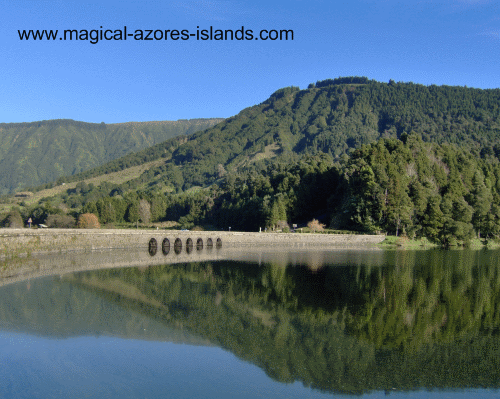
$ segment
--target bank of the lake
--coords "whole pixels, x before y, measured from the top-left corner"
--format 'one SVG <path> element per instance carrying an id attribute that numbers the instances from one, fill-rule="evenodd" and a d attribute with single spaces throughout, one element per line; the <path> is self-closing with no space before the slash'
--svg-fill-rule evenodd
<path id="1" fill-rule="evenodd" d="M 407 237 L 385 236 L 387 237 L 379 243 L 375 245 L 382 249 L 396 249 L 398 248 L 412 250 L 438 248 L 443 248 L 442 244 L 435 242 L 433 242 L 426 238 L 411 239 Z M 500 248 L 500 241 L 496 240 L 474 238 L 469 240 L 466 244 L 461 243 L 457 243 L 457 245 L 451 245 L 446 249 L 461 249 L 465 248 L 472 249 L 480 249 L 485 248 L 492 249 L 496 249 Z"/>

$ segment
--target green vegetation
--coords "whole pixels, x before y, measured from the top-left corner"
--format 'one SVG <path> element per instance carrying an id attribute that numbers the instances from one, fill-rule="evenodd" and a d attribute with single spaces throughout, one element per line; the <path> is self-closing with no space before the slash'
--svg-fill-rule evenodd
<path id="1" fill-rule="evenodd" d="M 341 264 L 309 268 L 306 264 L 293 266 L 229 262 L 225 261 L 92 271 L 67 275 L 52 282 L 46 279 L 32 281 L 29 291 L 21 283 L 5 287 L 0 315 L 0 322 L 19 330 L 51 336 L 94 335 L 108 334 L 121 337 L 167 340 L 185 333 L 201 342 L 222 347 L 239 357 L 260 367 L 273 379 L 288 383 L 296 381 L 327 392 L 357 394 L 383 390 L 499 388 L 500 262 L 497 251 L 431 251 L 385 251 L 376 263 L 370 255 L 358 258 L 348 266 Z"/>
<path id="2" fill-rule="evenodd" d="M 414 250 L 417 249 L 427 249 L 432 248 L 437 246 L 437 244 L 429 241 L 426 237 L 415 239 L 410 239 L 407 237 L 387 236 L 384 241 L 376 246 L 386 249 L 402 248 Z"/>
<path id="3" fill-rule="evenodd" d="M 84 212 L 95 213 L 103 224 L 136 222 L 135 209 L 142 199 L 150 204 L 152 222 L 176 221 L 184 228 L 207 225 L 238 230 L 257 231 L 261 228 L 286 230 L 294 223 L 304 228 L 314 218 L 331 229 L 373 233 L 382 232 L 399 237 L 418 239 L 424 237 L 445 247 L 471 245 L 473 238 L 490 243 L 500 237 L 500 90 L 479 90 L 460 87 L 426 86 L 410 83 L 381 83 L 357 76 L 317 82 L 304 91 L 294 87 L 280 89 L 263 103 L 249 108 L 205 131 L 173 139 L 81 174 L 58 180 L 68 184 L 68 188 L 42 199 L 38 193 L 22 202 L 21 215 L 48 215 L 56 208 L 75 217 Z M 114 173 L 124 174 L 127 178 L 111 179 Z"/>
<path id="4" fill-rule="evenodd" d="M 70 120 L 55 120 L 27 123 L 0 123 L 0 194 L 11 193 L 24 187 L 37 185 L 53 181 L 62 176 L 74 174 L 103 164 L 132 152 L 137 151 L 176 136 L 190 134 L 198 130 L 202 130 L 219 123 L 223 119 L 194 119 L 188 120 L 134 123 L 104 124 L 87 123 Z"/>

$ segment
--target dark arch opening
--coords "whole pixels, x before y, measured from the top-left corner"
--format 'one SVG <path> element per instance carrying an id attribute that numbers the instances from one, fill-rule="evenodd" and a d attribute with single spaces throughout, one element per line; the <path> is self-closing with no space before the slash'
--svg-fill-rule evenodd
<path id="1" fill-rule="evenodd" d="M 169 254 L 170 250 L 170 242 L 168 238 L 164 238 L 162 242 L 162 252 L 165 256 Z"/>
<path id="2" fill-rule="evenodd" d="M 213 242 L 211 238 L 208 238 L 207 241 L 206 245 L 208 246 L 206 247 L 211 247 L 209 248 L 213 247 Z"/>
<path id="3" fill-rule="evenodd" d="M 203 242 L 202 238 L 198 238 L 196 244 L 196 248 L 198 251 L 203 249 Z"/>
<path id="4" fill-rule="evenodd" d="M 222 242 L 221 238 L 217 238 L 216 243 L 216 248 L 218 248 L 218 249 L 222 247 Z"/>
<path id="5" fill-rule="evenodd" d="M 151 238 L 149 241 L 148 246 L 148 251 L 150 255 L 151 256 L 152 256 L 156 255 L 158 246 L 157 241 L 155 238 Z"/>
<path id="6" fill-rule="evenodd" d="M 190 238 L 188 238 L 186 242 L 186 251 L 189 255 L 193 250 L 193 240 Z"/>
<path id="7" fill-rule="evenodd" d="M 174 251 L 177 255 L 181 253 L 182 249 L 182 240 L 180 238 L 176 238 L 176 239 L 174 243 Z"/>

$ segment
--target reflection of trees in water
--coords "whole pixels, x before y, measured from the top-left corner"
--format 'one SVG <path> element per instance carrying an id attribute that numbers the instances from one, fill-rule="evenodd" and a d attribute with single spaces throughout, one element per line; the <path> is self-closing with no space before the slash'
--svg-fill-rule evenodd
<path id="1" fill-rule="evenodd" d="M 324 252 L 317 251 L 313 252 L 312 252 L 308 260 L 308 265 L 307 265 L 312 272 L 315 272 L 324 267 L 325 263 L 324 258 Z"/>
<path id="2" fill-rule="evenodd" d="M 261 283 L 263 288 L 272 290 L 273 297 L 283 303 L 288 303 L 292 300 L 294 283 L 291 276 L 287 275 L 286 267 L 271 264 L 265 267 L 262 273 Z M 269 299 L 269 292 L 265 299 Z"/>
<path id="3" fill-rule="evenodd" d="M 406 346 L 418 347 L 425 342 L 447 342 L 471 334 L 496 332 L 500 324 L 499 306 L 500 302 L 500 288 L 499 259 L 490 252 L 478 252 L 466 251 L 444 253 L 439 251 L 419 252 L 403 251 L 395 253 L 394 266 L 374 267 L 325 267 L 313 272 L 305 266 L 285 267 L 279 264 L 267 264 L 260 267 L 223 262 L 175 266 L 155 267 L 140 271 L 136 276 L 132 277 L 133 269 L 93 272 L 105 279 L 111 277 L 110 273 L 119 273 L 129 284 L 133 284 L 166 305 L 186 301 L 198 305 L 195 298 L 203 298 L 210 290 L 214 299 L 217 292 L 224 300 L 246 302 L 258 305 L 261 313 L 265 310 L 280 308 L 321 318 L 334 318 L 336 323 L 345 325 L 351 334 L 373 343 L 380 348 Z M 219 297 L 218 304 L 223 302 Z"/>
<path id="4" fill-rule="evenodd" d="M 313 272 L 306 266 L 286 267 L 280 264 L 256 265 L 230 262 L 196 263 L 155 267 L 106 270 L 74 274 L 72 282 L 88 289 L 97 289 L 98 294 L 149 317 L 191 332 L 231 351 L 236 355 L 261 367 L 272 377 L 280 381 L 302 381 L 305 385 L 336 392 L 359 393 L 374 389 L 432 387 L 498 386 L 500 350 L 498 337 L 499 315 L 499 261 L 493 252 L 417 252 L 392 252 L 393 262 L 390 266 L 376 267 L 351 266 L 323 267 Z M 475 370 L 476 378 L 469 377 L 469 370 Z"/>
<path id="5" fill-rule="evenodd" d="M 375 343 L 379 347 L 396 347 L 400 345 L 418 347 L 425 342 L 448 342 L 472 334 L 497 333 L 500 325 L 500 287 L 499 260 L 495 253 L 466 251 L 454 252 L 437 252 L 426 253 L 426 259 L 414 258 L 419 254 L 414 252 L 402 252 L 393 269 L 384 268 L 367 274 L 361 269 L 358 279 L 364 301 L 356 314 L 352 315 L 348 323 L 349 331 L 360 337 Z"/>

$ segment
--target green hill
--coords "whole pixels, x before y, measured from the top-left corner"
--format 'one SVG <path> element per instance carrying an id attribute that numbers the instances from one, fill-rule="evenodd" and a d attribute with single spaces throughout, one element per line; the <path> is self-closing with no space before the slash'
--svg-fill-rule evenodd
<path id="1" fill-rule="evenodd" d="M 398 138 L 404 133 L 417 133 L 427 142 L 456 144 L 477 154 L 500 152 L 500 89 L 483 90 L 461 87 L 439 86 L 428 86 L 412 83 L 383 83 L 358 77 L 351 77 L 319 81 L 303 91 L 296 87 L 283 88 L 272 94 L 269 99 L 260 104 L 244 109 L 238 114 L 207 130 L 194 133 L 182 146 L 174 145 L 169 141 L 121 159 L 83 177 L 112 172 L 159 158 L 166 152 L 173 157 L 169 167 L 177 166 L 182 167 L 182 189 L 210 184 L 216 181 L 223 172 L 221 166 L 226 170 L 246 170 L 248 166 L 264 159 L 305 154 L 328 153 L 338 160 L 352 149 L 371 143 L 381 138 Z M 164 176 L 161 166 L 157 171 L 160 175 Z"/>
<path id="2" fill-rule="evenodd" d="M 247 109 L 207 131 L 193 135 L 188 142 L 173 154 L 173 162 L 178 165 L 185 165 L 184 184 L 200 185 L 217 179 L 217 165 L 222 164 L 227 169 L 247 165 L 257 153 L 263 153 L 267 145 L 276 145 L 279 155 L 328 152 L 337 159 L 350 150 L 383 138 L 398 138 L 404 133 L 414 132 L 420 134 L 425 142 L 453 143 L 479 153 L 484 148 L 490 151 L 500 143 L 500 90 L 479 90 L 460 87 L 426 86 L 410 83 L 382 83 L 371 81 L 361 84 L 336 83 L 347 79 L 321 81 L 304 90 L 292 87 L 279 90 L 263 103 Z M 201 169 L 206 176 L 195 172 Z"/>
<path id="3" fill-rule="evenodd" d="M 71 175 L 105 163 L 129 153 L 137 151 L 176 136 L 188 134 L 211 127 L 223 119 L 195 119 L 189 120 L 109 124 L 100 124 L 80 122 L 71 120 L 52 120 L 28 123 L 0 123 L 0 194 L 10 193 L 27 186 L 32 186 L 56 180 L 60 176 Z"/>
<path id="4" fill-rule="evenodd" d="M 177 221 L 187 228 L 199 224 L 253 231 L 277 225 L 278 221 L 303 224 L 314 218 L 339 229 L 374 231 L 429 237 L 448 246 L 456 242 L 467 243 L 471 237 L 494 238 L 500 235 L 500 89 L 482 90 L 462 87 L 428 86 L 411 83 L 381 83 L 364 78 L 352 77 L 317 82 L 304 90 L 294 87 L 280 89 L 264 102 L 249 108 L 209 129 L 180 138 L 174 138 L 77 175 L 59 179 L 57 198 L 48 192 L 38 195 L 46 197 L 35 211 L 26 208 L 22 216 L 35 215 L 38 224 L 57 207 L 70 208 L 72 213 L 90 212 L 98 215 L 102 223 L 137 222 L 139 201 L 144 198 L 151 206 L 151 221 Z M 34 201 L 24 201 L 27 206 L 34 206 Z M 74 182 L 66 188 L 60 184 Z M 430 220 L 428 214 L 439 215 Z"/>

